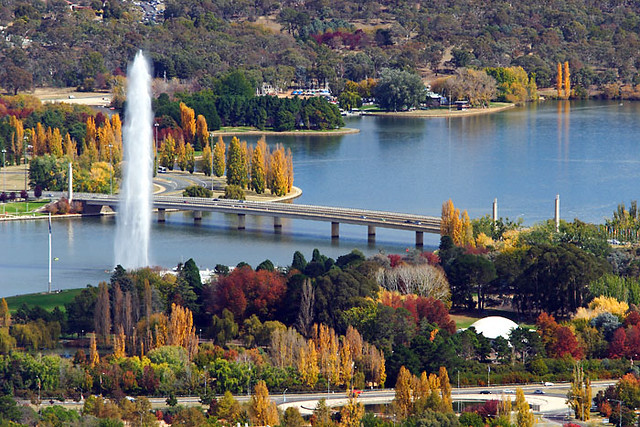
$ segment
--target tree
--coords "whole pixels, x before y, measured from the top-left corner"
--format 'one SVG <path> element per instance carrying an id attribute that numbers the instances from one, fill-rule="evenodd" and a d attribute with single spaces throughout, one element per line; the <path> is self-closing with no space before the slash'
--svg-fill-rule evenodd
<path id="1" fill-rule="evenodd" d="M 579 420 L 588 421 L 590 417 L 590 412 L 592 396 L 590 381 L 588 377 L 585 377 L 581 362 L 575 362 L 571 387 L 567 395 L 568 402 L 574 411 L 575 417 Z"/>
<path id="2" fill-rule="evenodd" d="M 350 396 L 346 405 L 341 408 L 340 413 L 341 416 L 339 426 L 342 427 L 360 427 L 361 423 L 361 420 L 365 413 L 364 406 L 358 401 L 356 396 Z"/>
<path id="3" fill-rule="evenodd" d="M 284 411 L 283 418 L 281 424 L 282 427 L 302 427 L 306 425 L 306 421 L 304 419 L 301 415 L 297 407 L 289 407 Z"/>
<path id="4" fill-rule="evenodd" d="M 569 62 L 565 60 L 564 67 L 564 96 L 567 100 L 571 95 L 571 84 L 570 79 Z"/>
<path id="5" fill-rule="evenodd" d="M 487 106 L 491 100 L 495 98 L 496 90 L 496 82 L 494 78 L 490 76 L 483 70 L 475 70 L 467 68 L 457 70 L 454 76 L 446 79 L 444 83 L 446 90 L 450 95 L 451 100 L 468 100 L 472 106 Z"/>
<path id="6" fill-rule="evenodd" d="M 97 336 L 98 345 L 106 346 L 108 341 L 108 337 L 111 331 L 111 307 L 108 287 L 106 282 L 101 282 L 99 285 L 98 298 L 95 306 L 94 323 L 94 330 Z"/>
<path id="7" fill-rule="evenodd" d="M 202 163 L 201 161 L 202 171 L 205 176 L 212 176 L 212 153 L 210 145 L 207 142 L 203 149 L 202 154 Z"/>
<path id="8" fill-rule="evenodd" d="M 226 166 L 225 162 L 226 148 L 225 144 L 221 136 L 220 136 L 214 148 L 213 153 L 213 173 L 218 177 L 224 176 Z"/>
<path id="9" fill-rule="evenodd" d="M 0 299 L 0 328 L 8 328 L 11 324 L 11 317 L 7 302 L 5 298 Z"/>
<path id="10" fill-rule="evenodd" d="M 395 407 L 400 420 L 407 418 L 411 413 L 413 409 L 412 386 L 412 376 L 408 369 L 403 366 L 400 368 L 395 387 L 394 409 Z"/>
<path id="11" fill-rule="evenodd" d="M 270 401 L 267 387 L 264 381 L 260 380 L 254 388 L 254 392 L 251 399 L 250 413 L 252 421 L 254 425 L 265 426 L 269 425 L 272 426 L 277 425 L 279 421 L 277 409 L 275 403 Z"/>
<path id="12" fill-rule="evenodd" d="M 190 143 L 187 143 L 185 147 L 185 162 L 186 170 L 191 174 L 193 174 L 195 170 L 195 154 L 194 149 Z"/>
<path id="13" fill-rule="evenodd" d="M 237 185 L 244 189 L 247 185 L 248 177 L 246 155 L 246 143 L 242 145 L 237 137 L 233 137 L 232 141 L 231 141 L 227 155 L 227 171 L 226 176 L 228 185 Z"/>
<path id="14" fill-rule="evenodd" d="M 196 136 L 194 142 L 194 147 L 195 151 L 199 151 L 209 143 L 209 134 L 206 120 L 204 116 L 198 114 L 196 121 Z"/>
<path id="15" fill-rule="evenodd" d="M 265 191 L 266 177 L 266 165 L 264 149 L 266 146 L 265 140 L 261 138 L 262 144 L 259 142 L 254 149 L 251 164 L 251 186 L 257 194 L 261 194 Z"/>
<path id="16" fill-rule="evenodd" d="M 186 149 L 184 141 L 180 139 L 176 148 L 175 153 L 178 166 L 182 171 L 186 171 L 187 168 Z"/>
<path id="17" fill-rule="evenodd" d="M 175 140 L 172 135 L 167 135 L 162 145 L 160 159 L 160 165 L 169 169 L 169 170 L 173 170 L 175 162 L 176 156 L 176 149 Z"/>
<path id="18" fill-rule="evenodd" d="M 522 388 L 518 387 L 516 390 L 516 400 L 517 422 L 517 427 L 532 427 L 534 424 L 534 417 L 533 413 L 530 408 L 529 404 L 526 400 Z"/>
<path id="19" fill-rule="evenodd" d="M 199 185 L 191 185 L 193 186 L 186 187 L 183 191 L 183 197 L 196 197 L 211 198 L 213 194 L 211 190 L 207 188 L 203 187 Z"/>
<path id="20" fill-rule="evenodd" d="M 194 110 L 190 108 L 185 104 L 181 102 L 179 106 L 180 110 L 181 125 L 184 137 L 184 140 L 188 143 L 194 142 L 196 132 L 196 128 L 195 115 Z"/>
<path id="21" fill-rule="evenodd" d="M 33 85 L 33 77 L 31 73 L 20 67 L 10 64 L 4 68 L 4 72 L 0 76 L 0 84 L 5 88 L 13 92 L 13 95 L 17 95 L 18 91 L 30 89 Z"/>
<path id="22" fill-rule="evenodd" d="M 403 110 L 411 108 L 417 108 L 424 99 L 426 93 L 424 84 L 418 75 L 403 71 L 389 69 L 385 69 L 381 71 L 381 76 L 375 89 L 376 99 L 380 107 L 388 111 L 394 111 Z"/>

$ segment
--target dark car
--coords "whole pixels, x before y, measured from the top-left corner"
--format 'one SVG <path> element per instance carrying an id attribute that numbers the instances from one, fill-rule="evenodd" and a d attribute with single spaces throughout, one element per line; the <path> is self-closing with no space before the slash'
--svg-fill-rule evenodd
<path id="1" fill-rule="evenodd" d="M 484 390 L 480 391 L 480 394 L 491 394 L 491 391 L 487 390 Z"/>

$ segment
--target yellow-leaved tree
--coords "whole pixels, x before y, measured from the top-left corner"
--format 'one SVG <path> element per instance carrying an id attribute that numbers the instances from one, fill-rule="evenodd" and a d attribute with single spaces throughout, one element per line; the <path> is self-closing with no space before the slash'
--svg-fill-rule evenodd
<path id="1" fill-rule="evenodd" d="M 361 424 L 361 420 L 364 415 L 364 406 L 358 401 L 356 396 L 350 395 L 349 399 L 346 405 L 341 408 L 340 413 L 341 416 L 339 424 L 340 427 L 359 427 Z"/>
<path id="2" fill-rule="evenodd" d="M 273 426 L 278 424 L 279 422 L 278 412 L 276 407 L 275 402 L 271 402 L 266 384 L 263 380 L 259 380 L 254 389 L 254 394 L 252 395 L 250 407 L 250 416 L 254 426 Z"/>
<path id="3" fill-rule="evenodd" d="M 214 148 L 213 153 L 213 172 L 217 177 L 221 177 L 225 174 L 226 164 L 226 146 L 221 136 L 219 136 Z"/>
<path id="4" fill-rule="evenodd" d="M 0 327 L 4 327 L 6 328 L 10 326 L 11 324 L 11 317 L 7 302 L 6 301 L 3 297 L 0 301 Z"/>
<path id="5" fill-rule="evenodd" d="M 198 341 L 195 327 L 193 323 L 193 316 L 190 310 L 174 303 L 172 303 L 167 335 L 168 339 L 168 345 L 183 346 L 187 351 L 190 359 L 194 356 L 197 349 Z"/>
<path id="6" fill-rule="evenodd" d="M 571 94 L 571 89 L 570 74 L 569 65 L 568 61 L 565 61 L 564 66 L 564 95 L 566 99 L 570 98 Z"/>
<path id="7" fill-rule="evenodd" d="M 202 170 L 205 176 L 211 176 L 212 172 L 212 153 L 211 148 L 208 142 L 207 142 L 202 151 L 202 160 L 201 164 Z"/>
<path id="8" fill-rule="evenodd" d="M 77 145 L 73 139 L 71 137 L 69 133 L 65 133 L 64 145 L 64 149 L 65 155 L 70 158 L 68 159 L 74 160 L 77 155 Z"/>
<path id="9" fill-rule="evenodd" d="M 557 97 L 558 99 L 562 98 L 563 93 L 562 92 L 563 85 L 562 70 L 562 65 L 559 61 L 557 64 L 557 68 L 556 85 Z"/>
<path id="10" fill-rule="evenodd" d="M 182 101 L 179 106 L 180 110 L 181 122 L 181 126 L 183 131 L 183 135 L 186 142 L 193 142 L 195 137 L 196 129 L 195 114 L 194 110 L 190 108 L 185 104 Z"/>
<path id="11" fill-rule="evenodd" d="M 571 387 L 567 395 L 567 402 L 574 411 L 576 419 L 584 421 L 588 421 L 590 418 L 590 410 L 592 398 L 592 392 L 589 378 L 584 375 L 582 364 L 577 360 L 574 365 L 573 376 Z"/>
<path id="12" fill-rule="evenodd" d="M 517 388 L 516 391 L 516 402 L 515 400 L 517 415 L 517 420 L 516 425 L 519 427 L 532 427 L 534 424 L 534 417 L 533 413 L 530 408 L 529 404 L 526 400 L 522 388 Z"/>
<path id="13" fill-rule="evenodd" d="M 397 415 L 400 420 L 406 419 L 411 413 L 413 409 L 412 375 L 403 365 L 400 369 L 395 387 L 395 397 L 393 401 L 393 406 Z"/>
<path id="14" fill-rule="evenodd" d="M 207 145 L 208 145 L 209 135 L 207 123 L 205 117 L 202 115 L 198 115 L 196 121 L 196 135 L 194 143 L 194 148 L 197 152 Z"/>

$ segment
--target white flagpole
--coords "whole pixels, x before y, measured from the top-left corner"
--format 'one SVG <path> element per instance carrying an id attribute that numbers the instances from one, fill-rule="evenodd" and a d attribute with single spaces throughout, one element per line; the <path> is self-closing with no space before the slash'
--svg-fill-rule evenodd
<path id="1" fill-rule="evenodd" d="M 51 213 L 49 212 L 48 222 L 49 230 L 49 238 L 48 242 L 49 246 L 48 275 L 48 293 L 51 293 L 52 273 L 52 243 L 51 222 Z"/>

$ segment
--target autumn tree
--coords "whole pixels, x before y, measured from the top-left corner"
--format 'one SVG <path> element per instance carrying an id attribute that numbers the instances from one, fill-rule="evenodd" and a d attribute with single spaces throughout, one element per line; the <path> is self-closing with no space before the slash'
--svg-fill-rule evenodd
<path id="1" fill-rule="evenodd" d="M 517 421 L 516 425 L 519 427 L 532 427 L 534 424 L 534 417 L 533 413 L 530 408 L 529 404 L 526 400 L 522 388 L 518 387 L 516 390 L 516 401 Z"/>
<path id="2" fill-rule="evenodd" d="M 11 324 L 11 315 L 6 301 L 4 297 L 0 301 L 0 328 L 8 328 Z"/>
<path id="3" fill-rule="evenodd" d="M 226 176 L 228 185 L 236 185 L 245 188 L 247 187 L 248 179 L 246 156 L 246 144 L 242 145 L 237 137 L 233 137 L 227 153 L 227 171 Z"/>
<path id="4" fill-rule="evenodd" d="M 453 413 L 452 400 L 451 394 L 452 388 L 450 384 L 448 375 L 446 367 L 442 366 L 439 369 L 438 379 L 439 379 L 441 399 L 441 412 Z"/>
<path id="5" fill-rule="evenodd" d="M 279 422 L 278 412 L 275 403 L 270 400 L 268 390 L 265 382 L 260 379 L 254 388 L 254 392 L 251 398 L 250 410 L 250 414 L 253 425 L 262 426 L 273 426 L 278 424 Z"/>
<path id="6" fill-rule="evenodd" d="M 108 340 L 108 336 L 111 330 L 111 310 L 108 286 L 106 282 L 100 282 L 99 286 L 98 297 L 95 308 L 94 315 L 94 329 L 97 336 L 98 344 L 105 346 Z"/>
<path id="7" fill-rule="evenodd" d="M 65 133 L 64 144 L 64 154 L 72 160 L 74 160 L 77 155 L 77 146 L 76 142 L 72 139 L 69 133 Z"/>
<path id="8" fill-rule="evenodd" d="M 160 160 L 160 165 L 169 169 L 169 170 L 173 170 L 176 156 L 176 148 L 175 139 L 171 135 L 167 135 L 163 143 L 161 151 Z"/>
<path id="9" fill-rule="evenodd" d="M 271 154 L 269 161 L 269 168 L 268 186 L 272 194 L 279 196 L 283 196 L 287 194 L 288 188 L 288 183 L 287 160 L 284 148 L 279 144 Z"/>
<path id="10" fill-rule="evenodd" d="M 193 317 L 192 313 L 189 309 L 173 303 L 171 307 L 171 313 L 169 321 L 167 334 L 168 340 L 168 345 L 174 345 L 184 347 L 187 351 L 191 359 L 194 356 L 197 349 L 198 339 L 197 340 L 196 330 L 193 321 Z"/>
<path id="11" fill-rule="evenodd" d="M 399 371 L 395 387 L 395 396 L 393 404 L 398 416 L 401 420 L 405 419 L 411 414 L 413 407 L 412 376 L 408 369 L 402 366 Z"/>
<path id="12" fill-rule="evenodd" d="M 560 99 L 562 96 L 563 80 L 563 76 L 562 78 L 563 71 L 562 64 L 558 61 L 557 66 L 556 85 L 557 97 Z"/>
<path id="13" fill-rule="evenodd" d="M 184 142 L 182 139 L 179 139 L 176 149 L 176 157 L 178 166 L 182 171 L 186 171 L 187 164 L 186 155 L 186 150 Z"/>
<path id="14" fill-rule="evenodd" d="M 189 143 L 194 142 L 196 131 L 196 127 L 195 114 L 194 110 L 190 108 L 185 104 L 181 102 L 179 106 L 180 110 L 181 126 L 183 133 L 185 141 Z"/>
<path id="15" fill-rule="evenodd" d="M 194 143 L 194 147 L 195 151 L 199 151 L 203 149 L 208 143 L 209 139 L 209 135 L 207 123 L 205 117 L 202 115 L 198 115 L 196 121 L 196 135 Z"/>
<path id="16" fill-rule="evenodd" d="M 569 62 L 565 60 L 564 67 L 564 95 L 567 100 L 571 95 L 571 86 L 570 77 Z"/>
<path id="17" fill-rule="evenodd" d="M 211 148 L 208 142 L 207 142 L 202 151 L 202 163 L 201 161 L 202 171 L 205 176 L 212 176 L 212 153 Z"/>
<path id="18" fill-rule="evenodd" d="M 343 406 L 340 411 L 340 420 L 339 427 L 361 427 L 361 420 L 365 412 L 363 404 L 357 401 L 357 396 L 351 395 L 348 400 L 346 405 Z"/>
<path id="19" fill-rule="evenodd" d="M 50 152 L 54 157 L 59 158 L 63 156 L 63 152 L 62 137 L 60 131 L 57 127 L 53 129 L 51 137 L 49 141 L 49 146 Z"/>
<path id="20" fill-rule="evenodd" d="M 195 170 L 195 154 L 194 149 L 190 143 L 187 143 L 185 147 L 185 154 L 186 170 L 191 174 L 193 174 Z"/>
<path id="21" fill-rule="evenodd" d="M 581 362 L 575 362 L 571 387 L 567 395 L 568 403 L 574 411 L 575 417 L 579 420 L 584 421 L 588 421 L 590 417 L 590 411 L 592 396 L 590 379 L 586 375 L 585 377 Z"/>
<path id="22" fill-rule="evenodd" d="M 126 337 L 124 331 L 124 327 L 123 329 L 122 324 L 118 329 L 116 334 L 114 334 L 113 339 L 113 355 L 116 359 L 126 357 Z"/>
<path id="23" fill-rule="evenodd" d="M 217 177 L 221 177 L 225 174 L 226 164 L 225 158 L 226 154 L 226 146 L 221 136 L 219 136 L 216 144 L 213 150 L 213 172 Z"/>
<path id="24" fill-rule="evenodd" d="M 266 166 L 264 148 L 262 147 L 266 147 L 266 143 L 262 144 L 259 142 L 254 149 L 251 164 L 251 188 L 258 194 L 264 193 L 266 180 Z"/>
<path id="25" fill-rule="evenodd" d="M 97 349 L 97 345 L 96 334 L 94 333 L 95 334 L 91 334 L 90 341 L 90 350 L 89 363 L 91 367 L 92 367 L 96 366 L 99 362 L 99 355 Z"/>
<path id="26" fill-rule="evenodd" d="M 11 155 L 9 158 L 13 157 L 13 164 L 19 165 L 21 161 L 21 157 L 23 152 L 25 133 L 23 122 L 14 115 L 9 115 L 9 124 L 12 129 L 11 134 L 11 150 L 10 148 Z"/>

